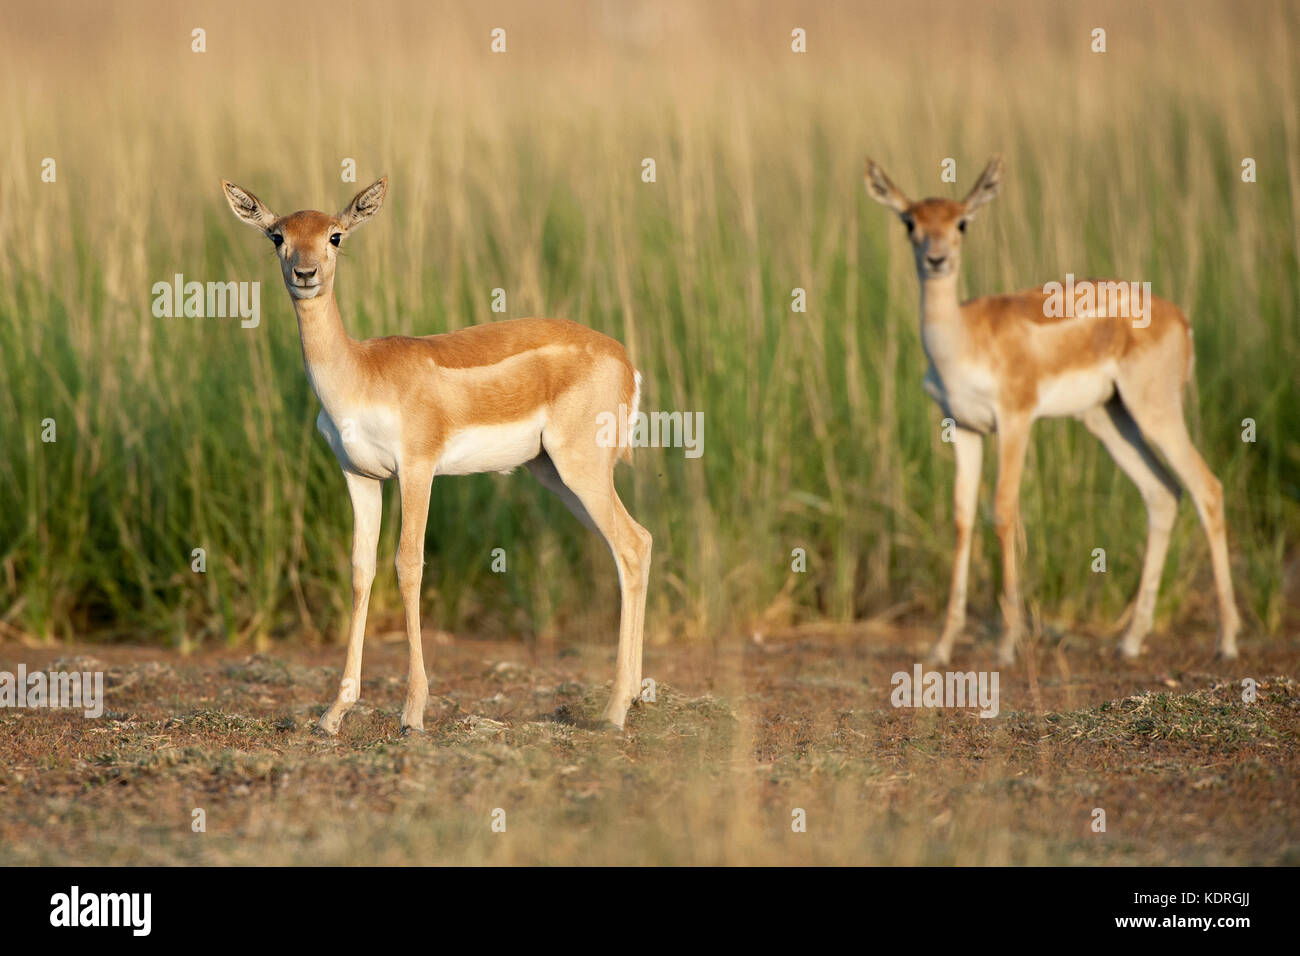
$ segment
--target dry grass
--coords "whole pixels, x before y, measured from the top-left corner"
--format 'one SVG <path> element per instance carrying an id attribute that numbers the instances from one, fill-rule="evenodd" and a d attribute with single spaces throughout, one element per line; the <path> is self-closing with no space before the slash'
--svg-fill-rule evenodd
<path id="1" fill-rule="evenodd" d="M 891 672 L 907 668 L 929 634 L 878 629 L 869 639 L 843 634 L 767 642 L 721 653 L 652 651 L 647 672 L 658 679 L 657 701 L 634 708 L 626 736 L 591 729 L 604 701 L 611 656 L 606 648 L 522 657 L 517 645 L 459 640 L 430 649 L 435 665 L 425 739 L 398 737 L 404 649 L 396 643 L 370 647 L 365 695 L 335 741 L 309 733 L 338 679 L 335 656 L 300 651 L 285 657 L 206 655 L 160 661 L 147 649 L 89 650 L 97 659 L 64 659 L 59 667 L 107 669 L 109 711 L 97 723 L 56 711 L 0 712 L 0 863 L 398 864 L 1295 864 L 1300 862 L 1300 814 L 1293 783 L 1300 766 L 1300 691 L 1294 678 L 1300 653 L 1293 641 L 1243 668 L 1218 666 L 1207 657 L 1211 639 L 1162 636 L 1140 665 L 1117 665 L 1100 643 L 1078 637 L 1039 648 L 1031 666 L 1002 674 L 1000 717 L 981 721 L 970 711 L 899 711 L 888 706 Z M 992 645 L 963 648 L 961 667 L 986 667 Z M 1239 680 L 1250 673 L 1260 682 L 1256 704 L 1241 703 Z M 54 651 L 24 652 L 29 668 L 50 666 Z M 793 809 L 806 810 L 807 833 L 791 831 Z M 1093 808 L 1106 810 L 1106 833 L 1092 833 Z M 191 831 L 194 809 L 206 811 L 206 833 Z M 506 811 L 506 832 L 490 829 L 495 809 Z"/>
<path id="2" fill-rule="evenodd" d="M 350 248 L 338 282 L 346 322 L 355 335 L 442 331 L 492 319 L 491 289 L 507 289 L 507 315 L 566 315 L 624 339 L 647 376 L 647 407 L 705 413 L 705 457 L 650 450 L 620 479 L 633 511 L 657 536 L 649 638 L 707 643 L 752 623 L 845 622 L 903 604 L 934 618 L 949 560 L 950 453 L 922 387 L 915 286 L 897 224 L 861 194 L 861 160 L 870 151 L 909 191 L 946 194 L 963 189 L 991 151 L 1008 155 L 1007 190 L 972 232 L 965 277 L 971 293 L 1034 285 L 1068 272 L 1141 278 L 1186 307 L 1197 329 L 1199 389 L 1190 410 L 1198 440 L 1227 487 L 1234 563 L 1251 632 L 1279 635 L 1288 544 L 1300 528 L 1299 392 L 1287 345 L 1300 337 L 1296 236 L 1300 189 L 1295 5 L 1282 3 L 1169 5 L 997 3 L 959 11 L 948 4 L 633 3 L 312 5 L 310 13 L 258 3 L 41 3 L 11 5 L 0 47 L 0 436 L 0 621 L 39 639 L 121 635 L 181 646 L 333 637 L 347 608 L 349 511 L 338 469 L 318 436 L 291 315 L 267 250 L 227 212 L 216 183 L 231 176 L 282 210 L 343 203 L 356 187 L 338 180 L 342 158 L 355 158 L 359 176 L 392 175 L 389 206 Z M 437 484 L 424 605 L 440 627 L 549 641 L 602 631 L 613 612 L 613 575 L 606 551 L 528 480 L 483 476 Z M 1046 422 L 1038 428 L 1024 489 L 1026 590 L 1040 615 L 1070 622 L 1110 622 L 1125 606 L 1139 573 L 1142 513 L 1138 495 L 1077 425 Z M 151 284 L 174 276 L 263 282 L 263 325 L 248 332 L 231 320 L 153 319 Z M 1177 526 L 1161 622 L 1201 624 L 1207 550 L 1189 506 Z M 994 615 L 994 541 L 985 533 L 973 559 L 975 612 Z M 398 606 L 392 574 L 380 574 L 373 607 Z M 509 575 L 491 574 L 487 554 L 500 545 L 514 557 Z M 489 28 L 508 27 L 508 54 L 488 53 Z M 788 51 L 792 24 L 808 29 L 809 53 Z M 1107 26 L 1108 53 L 1088 52 L 1090 29 Z M 1108 548 L 1110 574 L 1089 572 L 1095 546 Z M 1258 160 L 1259 182 L 1240 183 L 1241 156 Z M 208 549 L 207 575 L 189 572 L 191 548 Z M 938 181 L 944 156 L 958 160 L 958 185 Z M 46 416 L 59 422 L 57 446 L 38 440 Z M 392 554 L 396 528 L 391 497 L 382 554 Z M 57 158 L 58 183 L 39 181 L 44 156 Z M 790 312 L 792 288 L 808 290 L 809 312 Z M 808 573 L 790 572 L 792 548 L 808 550 Z M 640 182 L 644 156 L 657 158 L 658 183 Z M 207 28 L 207 53 L 189 51 L 194 26 Z M 1258 442 L 1240 441 L 1245 417 L 1257 421 Z"/>
<path id="3" fill-rule="evenodd" d="M 1300 530 L 1300 388 L 1292 358 L 1300 333 L 1300 17 L 1291 3 L 657 3 L 187 3 L 7 2 L 0 51 L 0 638 L 0 670 L 78 653 L 103 659 L 111 675 L 110 712 L 97 723 L 54 712 L 0 711 L 0 863 L 1298 863 L 1295 541 Z M 430 637 L 432 699 L 426 740 L 396 738 L 403 651 L 384 636 L 400 608 L 391 566 L 397 523 L 389 493 L 362 703 L 333 743 L 307 734 L 336 683 L 342 653 L 330 646 L 347 611 L 350 517 L 339 469 L 318 437 L 295 329 L 269 251 L 228 214 L 217 183 L 229 176 L 283 211 L 342 204 L 358 186 L 339 181 L 343 158 L 393 182 L 385 212 L 352 242 L 337 283 L 346 324 L 354 335 L 437 332 L 491 320 L 492 289 L 508 290 L 507 315 L 565 315 L 623 339 L 646 376 L 646 407 L 705 413 L 704 457 L 647 449 L 619 478 L 630 509 L 656 536 L 647 637 L 659 702 L 637 709 L 623 738 L 592 731 L 611 665 L 616 579 L 606 550 L 528 479 L 480 476 L 435 483 L 423 604 Z M 1039 652 L 1003 679 L 1000 718 L 890 709 L 888 681 L 932 640 L 949 567 L 951 454 L 922 386 L 915 283 L 897 224 L 861 194 L 862 157 L 872 153 L 908 191 L 955 195 L 995 150 L 1008 157 L 1006 191 L 971 230 L 963 281 L 971 294 L 1035 285 L 1068 273 L 1141 279 L 1186 308 L 1196 329 L 1198 384 L 1188 405 L 1196 440 L 1225 484 L 1233 565 L 1247 627 L 1240 667 L 1212 663 L 1207 549 L 1189 505 L 1176 526 L 1151 656 L 1131 668 L 1111 661 L 1097 632 L 1121 613 L 1138 579 L 1143 518 L 1138 494 L 1075 423 L 1042 423 L 1028 455 L 1023 576 Z M 152 317 L 151 286 L 173 277 L 262 282 L 262 323 Z M 983 509 L 971 580 L 975 667 L 990 660 L 997 547 Z M 1262 681 L 1260 702 L 1246 709 L 1232 690 L 1248 674 Z M 493 26 L 508 27 L 508 55 L 487 52 Z M 788 51 L 794 25 L 809 31 L 806 56 Z M 1089 32 L 1106 27 L 1109 52 L 1089 53 Z M 939 182 L 942 158 L 958 160 L 958 184 Z M 508 550 L 510 573 L 490 572 L 494 547 Z M 1258 183 L 1240 182 L 1242 157 L 1258 161 Z M 1107 549 L 1109 573 L 1090 572 L 1093 548 Z M 192 548 L 207 548 L 208 572 L 190 572 Z M 190 52 L 192 28 L 207 29 L 207 53 Z M 793 288 L 808 291 L 808 313 L 790 312 Z M 57 159 L 57 183 L 40 181 L 42 158 Z M 791 833 L 792 809 L 807 810 L 808 833 Z M 44 418 L 57 420 L 58 443 L 39 440 Z M 1109 814 L 1105 835 L 1088 829 L 1097 806 Z M 207 833 L 190 832 L 193 809 L 207 810 Z M 658 161 L 657 183 L 640 180 L 645 156 Z M 792 549 L 808 551 L 807 573 L 791 571 Z M 508 812 L 505 835 L 488 827 L 496 807 Z"/>

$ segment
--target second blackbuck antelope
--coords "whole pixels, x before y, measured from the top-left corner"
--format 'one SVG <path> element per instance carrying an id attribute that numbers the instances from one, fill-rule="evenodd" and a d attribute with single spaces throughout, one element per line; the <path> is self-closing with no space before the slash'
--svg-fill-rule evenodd
<path id="1" fill-rule="evenodd" d="M 353 507 L 352 608 L 345 666 L 338 696 L 319 721 L 318 730 L 333 735 L 359 694 L 363 640 L 381 523 L 381 481 L 396 478 L 400 487 L 401 527 L 396 563 L 409 647 L 408 691 L 400 723 L 403 731 L 422 731 L 427 694 L 419 610 L 425 534 L 433 477 L 507 471 L 523 464 L 585 524 L 600 533 L 612 551 L 621 590 L 621 615 L 615 679 L 603 720 L 620 728 L 640 690 L 644 617 L 652 538 L 628 513 L 615 490 L 614 465 L 631 450 L 601 439 L 601 420 L 613 414 L 637 414 L 641 379 L 620 342 L 570 321 L 546 319 L 500 321 L 443 334 L 353 340 L 344 328 L 333 286 L 338 252 L 354 230 L 379 212 L 387 191 L 386 177 L 363 190 L 337 216 L 309 210 L 278 217 L 253 194 L 223 179 L 224 194 L 233 212 L 273 243 L 297 319 L 308 381 L 322 406 L 316 423 L 342 467 Z"/>
<path id="2" fill-rule="evenodd" d="M 1019 490 L 1031 424 L 1040 417 L 1079 417 L 1139 489 L 1149 514 L 1147 550 L 1131 618 L 1118 648 L 1124 656 L 1135 657 L 1152 625 L 1159 584 L 1182 485 L 1190 492 L 1207 535 L 1220 610 L 1219 655 L 1236 658 L 1239 623 L 1231 580 L 1221 485 L 1194 447 L 1184 422 L 1182 395 L 1192 375 L 1193 351 L 1190 325 L 1177 305 L 1131 290 L 1131 283 L 1095 282 L 1079 296 L 1080 310 L 1060 301 L 1058 289 L 1044 288 L 958 301 L 958 274 L 963 238 L 975 211 L 996 197 L 1003 164 L 994 156 L 963 201 L 932 198 L 911 202 L 870 159 L 865 173 L 868 195 L 896 212 L 907 230 L 920 283 L 921 340 L 929 362 L 924 388 L 954 423 L 956 552 L 946 621 L 930 658 L 946 663 L 965 622 L 967 575 L 980 477 L 983 434 L 997 433 L 998 470 L 994 517 L 1004 563 L 1001 602 L 1005 628 L 998 660 L 1011 663 L 1023 631 L 1015 552 Z M 1174 473 L 1154 454 L 1158 449 Z"/>

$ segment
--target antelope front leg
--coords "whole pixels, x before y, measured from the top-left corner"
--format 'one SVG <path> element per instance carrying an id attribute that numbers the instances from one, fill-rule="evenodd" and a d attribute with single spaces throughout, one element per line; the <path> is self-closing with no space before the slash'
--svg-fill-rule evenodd
<path id="1" fill-rule="evenodd" d="M 953 644 L 964 628 L 967 597 L 968 571 L 982 460 L 982 436 L 977 432 L 957 427 L 955 434 L 954 520 L 956 531 L 956 547 L 949 600 L 944 628 L 930 655 L 931 663 L 948 664 Z"/>
<path id="2" fill-rule="evenodd" d="M 998 649 L 998 663 L 1005 666 L 1014 663 L 1017 648 L 1023 635 L 1023 616 L 1018 585 L 1016 554 L 1016 536 L 1019 518 L 1018 509 L 1019 492 L 1031 421 L 1025 417 L 1003 422 L 1000 417 L 998 425 L 998 446 L 999 462 L 995 506 L 995 525 L 1001 548 L 1003 565 L 1003 591 L 1001 600 L 1004 622 L 1004 633 Z"/>
<path id="3" fill-rule="evenodd" d="M 408 692 L 401 720 L 402 733 L 423 732 L 423 720 L 428 691 L 427 678 L 423 661 L 419 603 L 421 589 L 424 545 L 433 472 L 432 465 L 417 465 L 403 470 L 399 475 L 402 505 L 401 528 L 396 564 L 399 584 L 405 611 L 405 619 L 408 642 Z"/>
<path id="4" fill-rule="evenodd" d="M 380 481 L 344 472 L 354 512 L 354 531 L 352 553 L 352 609 L 345 666 L 337 699 L 322 716 L 318 724 L 318 732 L 330 735 L 336 734 L 342 718 L 359 697 L 363 641 L 370 594 L 376 568 L 376 554 L 382 514 L 382 485 Z"/>

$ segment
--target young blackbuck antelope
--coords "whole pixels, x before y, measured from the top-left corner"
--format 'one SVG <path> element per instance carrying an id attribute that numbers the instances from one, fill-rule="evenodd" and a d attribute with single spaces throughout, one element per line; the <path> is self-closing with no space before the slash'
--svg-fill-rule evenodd
<path id="1" fill-rule="evenodd" d="M 998 471 L 994 516 L 1003 559 L 1002 610 L 1006 628 L 999 649 L 999 662 L 1012 663 L 1023 629 L 1015 553 L 1019 490 L 1030 427 L 1037 418 L 1071 416 L 1081 419 L 1140 490 L 1148 512 L 1147 551 L 1131 618 L 1118 648 L 1125 657 L 1136 657 L 1152 624 L 1158 588 L 1180 494 L 1179 484 L 1152 451 L 1157 448 L 1191 494 L 1208 538 L 1220 610 L 1219 655 L 1236 658 L 1239 621 L 1231 583 L 1221 485 L 1192 444 L 1183 418 L 1182 393 L 1191 376 L 1193 352 L 1190 324 L 1175 304 L 1156 298 L 1110 294 L 1129 308 L 1058 309 L 1049 306 L 1053 292 L 1035 289 L 959 302 L 957 288 L 962 240 L 975 211 L 995 197 L 1000 185 L 1002 159 L 993 157 L 963 202 L 933 198 L 911 203 L 874 161 L 867 162 L 866 185 L 869 196 L 897 212 L 911 240 L 920 287 L 921 338 L 929 363 L 923 385 L 955 425 L 955 518 L 957 543 L 946 622 L 930 658 L 945 664 L 965 621 L 967 574 L 980 477 L 983 434 L 997 434 Z M 1136 284 L 1095 282 L 1096 290 L 1127 289 Z"/>
<path id="2" fill-rule="evenodd" d="M 523 464 L 587 526 L 601 533 L 613 553 L 621 589 L 621 616 L 615 680 L 603 719 L 620 728 L 641 684 L 643 622 L 652 542 L 650 533 L 631 518 L 616 493 L 613 472 L 618 459 L 631 451 L 597 440 L 601 416 L 637 411 L 641 379 L 619 342 L 570 321 L 532 318 L 497 322 L 439 335 L 352 340 L 343 327 L 333 285 L 338 252 L 354 230 L 379 212 L 388 187 L 385 177 L 360 192 L 339 215 L 304 210 L 279 218 L 253 194 L 223 179 L 224 195 L 235 214 L 273 242 L 297 319 L 308 380 L 322 407 L 316 424 L 340 462 L 353 505 L 352 608 L 345 667 L 337 699 L 319 720 L 319 731 L 333 735 L 359 694 L 363 639 L 381 521 L 381 481 L 397 478 L 401 497 L 401 528 L 396 563 L 409 645 L 408 691 L 401 720 L 403 732 L 422 731 L 428 688 L 422 653 L 419 605 L 427 517 L 433 476 L 509 471 Z"/>

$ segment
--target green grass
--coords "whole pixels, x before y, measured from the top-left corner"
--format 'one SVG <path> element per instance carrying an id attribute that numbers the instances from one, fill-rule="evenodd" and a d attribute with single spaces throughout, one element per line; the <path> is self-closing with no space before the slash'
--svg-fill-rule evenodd
<path id="1" fill-rule="evenodd" d="M 753 626 L 816 618 L 847 620 L 904 604 L 938 620 L 951 561 L 951 450 L 939 440 L 939 413 L 923 393 L 915 282 L 899 225 L 862 195 L 861 160 L 870 151 L 911 194 L 963 193 L 990 152 L 1007 154 L 1005 192 L 971 228 L 964 272 L 969 295 L 1032 286 L 1068 272 L 1142 278 L 1189 313 L 1196 331 L 1197 385 L 1188 402 L 1194 437 L 1226 488 L 1233 567 L 1249 631 L 1273 636 L 1284 626 L 1284 570 L 1300 524 L 1300 395 L 1292 352 L 1300 333 L 1296 211 L 1300 207 L 1294 7 L 1204 5 L 1193 15 L 1105 6 L 1112 52 L 1093 56 L 1080 41 L 1099 12 L 1010 5 L 985 13 L 979 35 L 894 10 L 888 17 L 800 11 L 817 42 L 807 57 L 719 12 L 642 53 L 587 34 L 566 42 L 565 21 L 513 8 L 513 53 L 490 61 L 476 14 L 409 7 L 373 30 L 373 48 L 390 51 L 381 69 L 333 56 L 364 14 L 342 7 L 305 41 L 278 12 L 232 45 L 234 14 L 212 6 L 209 53 L 188 52 L 189 16 L 158 6 L 145 27 L 120 13 L 50 39 L 16 30 L 5 44 L 0 242 L 0 621 L 38 638 L 125 637 L 182 645 L 338 635 L 348 606 L 350 512 L 342 477 L 319 435 L 288 300 L 265 245 L 228 213 L 217 183 L 227 175 L 276 208 L 340 207 L 359 186 L 338 182 L 340 158 L 356 157 L 361 180 L 388 172 L 393 186 L 384 213 L 354 238 L 336 281 L 345 323 L 354 336 L 442 331 L 491 320 L 491 289 L 507 289 L 507 315 L 564 315 L 623 339 L 646 376 L 646 407 L 704 412 L 704 457 L 686 461 L 679 450 L 642 450 L 619 480 L 631 512 L 656 535 L 649 619 L 651 639 L 709 640 Z M 609 553 L 528 477 L 477 476 L 435 482 L 427 549 L 424 619 L 437 627 L 548 639 L 612 621 L 617 595 Z M 1144 516 L 1137 493 L 1077 423 L 1038 425 L 1023 486 L 1024 590 L 1035 614 L 1073 626 L 1104 627 L 1125 608 L 1140 569 Z M 150 286 L 180 271 L 189 279 L 261 281 L 262 326 L 243 331 L 236 320 L 152 318 Z M 1205 538 L 1185 501 L 1166 570 L 1158 623 L 1212 622 Z M 971 589 L 973 614 L 994 619 L 997 556 L 987 501 L 995 457 L 988 453 Z M 400 607 L 392 571 L 397 501 L 390 487 L 372 621 Z M 939 183 L 939 159 L 958 159 L 958 185 Z M 1258 183 L 1240 182 L 1241 156 L 1257 159 Z M 41 157 L 58 159 L 58 182 L 39 181 Z M 657 158 L 658 183 L 640 182 L 642 157 Z M 1092 548 L 1107 549 L 1109 573 L 1090 572 Z M 808 313 L 790 312 L 792 288 L 807 289 Z M 791 549 L 807 549 L 808 573 L 791 573 Z M 489 570 L 494 547 L 507 549 L 509 573 Z M 189 570 L 194 547 L 207 549 L 207 573 Z M 40 441 L 44 418 L 56 420 L 57 443 Z M 1243 418 L 1256 420 L 1257 441 L 1241 441 Z"/>

